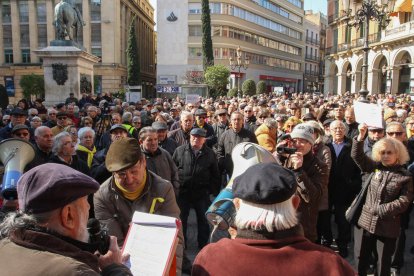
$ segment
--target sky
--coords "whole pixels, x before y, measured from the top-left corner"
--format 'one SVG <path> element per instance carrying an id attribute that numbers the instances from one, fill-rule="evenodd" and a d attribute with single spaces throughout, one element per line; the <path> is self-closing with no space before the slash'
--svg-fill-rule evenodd
<path id="1" fill-rule="evenodd" d="M 304 9 L 307 10 L 312 10 L 315 12 L 321 11 L 323 14 L 327 15 L 327 0 L 304 0 Z"/>

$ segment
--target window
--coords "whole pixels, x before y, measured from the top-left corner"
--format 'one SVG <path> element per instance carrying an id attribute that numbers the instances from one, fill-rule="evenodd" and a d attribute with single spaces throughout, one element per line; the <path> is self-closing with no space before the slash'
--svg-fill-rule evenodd
<path id="1" fill-rule="evenodd" d="M 102 45 L 101 34 L 101 24 L 99 23 L 92 23 L 91 26 L 91 45 L 94 46 L 100 46 Z"/>
<path id="2" fill-rule="evenodd" d="M 31 62 L 30 53 L 30 49 L 22 49 L 22 63 L 29 63 Z"/>
<path id="3" fill-rule="evenodd" d="M 3 43 L 4 47 L 12 47 L 12 26 L 10 25 L 3 25 Z"/>
<path id="4" fill-rule="evenodd" d="M 202 32 L 201 25 L 190 25 L 189 28 L 189 36 L 202 36 Z M 213 29 L 214 31 L 214 26 Z"/>
<path id="5" fill-rule="evenodd" d="M 20 46 L 23 47 L 30 47 L 29 30 L 29 25 L 25 24 L 26 25 L 20 25 Z"/>
<path id="6" fill-rule="evenodd" d="M 38 24 L 38 47 L 47 47 L 48 42 L 47 39 L 47 28 L 46 24 Z"/>
<path id="7" fill-rule="evenodd" d="M 101 58 L 100 62 L 102 62 L 102 50 L 101 48 L 92 48 L 91 51 L 92 54 L 100 58 Z"/>
<path id="8" fill-rule="evenodd" d="M 13 57 L 13 50 L 11 49 L 6 49 L 4 50 L 5 58 L 5 63 L 8 64 L 12 64 L 14 62 Z"/>
<path id="9" fill-rule="evenodd" d="M 90 13 L 91 21 L 101 21 L 101 0 L 90 0 Z"/>
<path id="10" fill-rule="evenodd" d="M 37 21 L 39 23 L 45 23 L 47 21 L 46 8 L 46 4 L 45 0 L 37 0 L 36 3 Z"/>
<path id="11" fill-rule="evenodd" d="M 29 21 L 28 0 L 20 0 L 19 3 L 19 15 L 20 23 L 28 23 Z"/>
<path id="12" fill-rule="evenodd" d="M 11 10 L 10 1 L 8 0 L 3 0 L 1 5 L 2 11 L 2 23 L 11 23 Z"/>

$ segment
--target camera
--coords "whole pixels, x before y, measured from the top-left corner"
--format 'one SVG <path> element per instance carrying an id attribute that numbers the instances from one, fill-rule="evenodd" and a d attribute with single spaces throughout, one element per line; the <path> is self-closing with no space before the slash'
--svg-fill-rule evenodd
<path id="1" fill-rule="evenodd" d="M 108 252 L 110 244 L 110 237 L 106 228 L 101 228 L 101 224 L 96 218 L 92 218 L 88 220 L 87 229 L 89 233 L 89 241 L 95 250 L 99 251 L 100 254 L 104 255 Z"/>
<path id="2" fill-rule="evenodd" d="M 282 147 L 277 147 L 276 150 L 278 154 L 292 154 L 296 153 L 297 149 L 295 148 L 293 148 L 281 146 Z"/>

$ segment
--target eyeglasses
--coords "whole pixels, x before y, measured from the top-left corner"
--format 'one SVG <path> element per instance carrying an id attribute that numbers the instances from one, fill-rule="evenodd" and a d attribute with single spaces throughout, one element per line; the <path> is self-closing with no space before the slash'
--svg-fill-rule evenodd
<path id="1" fill-rule="evenodd" d="M 137 124 L 141 124 L 141 122 L 139 121 L 135 121 L 132 123 Z"/>
<path id="2" fill-rule="evenodd" d="M 377 133 L 382 133 L 385 131 L 382 129 L 371 129 L 373 130 L 369 130 L 370 132 Z"/>
<path id="3" fill-rule="evenodd" d="M 334 131 L 339 130 L 343 130 L 346 128 L 342 127 L 332 127 L 334 128 L 329 128 Z"/>
<path id="4" fill-rule="evenodd" d="M 252 110 L 246 110 L 243 112 L 248 113 L 252 112 Z"/>
<path id="5" fill-rule="evenodd" d="M 392 136 L 400 136 L 404 133 L 402 132 L 387 132 L 387 135 Z"/>
<path id="6" fill-rule="evenodd" d="M 59 117 L 56 119 L 61 120 L 66 120 L 68 118 L 66 117 Z"/>
<path id="7" fill-rule="evenodd" d="M 268 117 L 265 116 L 259 116 L 260 119 L 264 119 Z"/>
<path id="8" fill-rule="evenodd" d="M 389 155 L 390 155 L 394 153 L 393 151 L 387 151 L 383 150 L 385 151 L 380 151 L 381 156 L 382 155 L 386 155 L 384 154 Z"/>

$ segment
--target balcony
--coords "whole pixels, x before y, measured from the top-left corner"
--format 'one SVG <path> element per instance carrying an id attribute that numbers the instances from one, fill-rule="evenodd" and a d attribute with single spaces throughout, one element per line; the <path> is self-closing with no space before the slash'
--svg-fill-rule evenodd
<path id="1" fill-rule="evenodd" d="M 383 31 L 382 32 L 383 39 L 381 40 L 382 42 L 389 41 L 398 40 L 403 38 L 410 37 L 414 36 L 414 21 L 411 21 L 400 25 L 393 28 L 390 28 Z"/>
<path id="2" fill-rule="evenodd" d="M 312 61 L 316 62 L 319 61 L 318 57 L 313 55 L 307 54 L 305 56 L 305 60 Z"/>
<path id="3" fill-rule="evenodd" d="M 311 37 L 306 37 L 306 43 L 315 45 L 319 45 L 319 40 L 316 39 Z"/>

